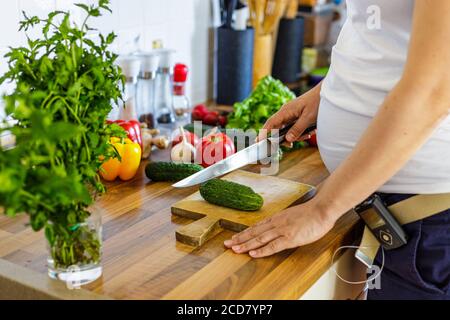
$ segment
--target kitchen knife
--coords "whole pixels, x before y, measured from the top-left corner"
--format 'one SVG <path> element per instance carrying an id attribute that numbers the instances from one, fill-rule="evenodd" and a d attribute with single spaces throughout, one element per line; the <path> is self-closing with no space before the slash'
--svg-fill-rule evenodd
<path id="1" fill-rule="evenodd" d="M 279 132 L 277 136 L 267 138 L 256 143 L 224 159 L 209 167 L 186 178 L 172 185 L 173 187 L 180 188 L 193 186 L 223 175 L 240 168 L 249 164 L 255 163 L 259 160 L 264 159 L 271 155 L 272 145 L 275 142 L 280 144 L 285 140 L 285 136 L 289 130 L 295 123 L 294 122 L 279 130 Z M 305 132 L 313 132 L 316 128 L 316 123 L 306 128 Z"/>
<path id="2" fill-rule="evenodd" d="M 232 20 L 234 11 L 237 5 L 238 0 L 228 0 L 228 4 L 226 18 L 226 26 L 228 29 L 232 29 Z"/>

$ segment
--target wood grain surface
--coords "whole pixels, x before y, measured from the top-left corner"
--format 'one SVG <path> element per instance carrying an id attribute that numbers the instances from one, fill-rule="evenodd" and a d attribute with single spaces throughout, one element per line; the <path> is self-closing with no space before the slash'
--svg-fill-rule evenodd
<path id="1" fill-rule="evenodd" d="M 103 222 L 103 277 L 83 288 L 99 294 L 117 299 L 297 299 L 330 267 L 332 254 L 339 246 L 352 243 L 358 235 L 360 227 L 357 216 L 350 213 L 343 217 L 326 237 L 310 245 L 294 250 L 289 250 L 265 259 L 252 259 L 247 255 L 238 255 L 224 248 L 223 241 L 231 237 L 234 232 L 220 228 L 215 231 L 215 236 L 201 247 L 196 248 L 176 242 L 175 230 L 181 226 L 189 224 L 192 220 L 172 215 L 170 209 L 172 205 L 195 192 L 197 188 L 175 189 L 168 183 L 152 183 L 143 174 L 144 163 L 136 178 L 127 182 L 107 183 L 108 191 L 95 205 L 102 210 Z M 0 258 L 46 275 L 46 243 L 42 232 L 34 233 L 28 225 L 27 216 L 23 215 L 15 218 L 0 217 Z M 312 185 L 318 185 L 328 174 L 316 149 L 309 148 L 286 154 L 282 161 L 278 177 Z M 168 159 L 168 152 L 160 152 L 153 155 L 154 160 Z M 244 169 L 251 172 L 258 172 L 260 167 L 253 165 Z"/>

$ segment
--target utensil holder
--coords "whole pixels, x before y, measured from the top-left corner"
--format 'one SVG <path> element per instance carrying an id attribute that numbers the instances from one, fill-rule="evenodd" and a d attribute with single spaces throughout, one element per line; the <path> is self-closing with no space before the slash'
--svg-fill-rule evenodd
<path id="1" fill-rule="evenodd" d="M 252 79 L 254 43 L 254 30 L 251 28 L 244 30 L 235 30 L 222 27 L 218 29 L 218 49 L 217 72 L 217 104 L 232 105 L 236 102 L 242 101 L 250 95 L 252 88 Z"/>
<path id="2" fill-rule="evenodd" d="M 282 19 L 280 22 L 278 35 L 272 72 L 273 76 L 285 83 L 289 83 L 296 82 L 298 79 L 302 69 L 302 52 L 304 45 L 304 17 L 299 17 L 295 19 Z"/>
<path id="3" fill-rule="evenodd" d="M 273 49 L 273 42 L 272 34 L 265 35 L 255 35 L 254 52 L 254 56 L 253 79 L 253 87 L 255 87 L 260 79 L 266 76 L 271 74 L 272 69 Z"/>

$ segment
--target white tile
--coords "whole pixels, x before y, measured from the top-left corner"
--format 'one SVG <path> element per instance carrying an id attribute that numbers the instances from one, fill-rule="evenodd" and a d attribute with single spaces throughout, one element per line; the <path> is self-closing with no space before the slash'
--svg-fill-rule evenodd
<path id="1" fill-rule="evenodd" d="M 171 1 L 165 0 L 144 0 L 143 6 L 144 20 L 144 25 L 149 26 L 149 25 L 160 24 L 167 22 L 168 18 L 169 12 L 170 6 Z"/>
<path id="2" fill-rule="evenodd" d="M 194 29 L 194 22 L 179 21 L 178 23 L 169 22 L 167 26 L 168 34 L 168 42 L 166 46 L 171 48 L 183 50 L 190 49 L 191 48 L 192 40 Z"/>
<path id="3" fill-rule="evenodd" d="M 193 20 L 195 16 L 195 5 L 194 0 L 167 0 L 169 5 L 169 10 L 168 19 L 173 25 L 181 21 Z M 202 0 L 205 1 L 207 0 Z"/>
<path id="4" fill-rule="evenodd" d="M 116 42 L 117 40 L 118 51 L 115 53 L 122 54 L 129 54 L 133 52 L 142 48 L 143 46 L 143 28 L 129 28 L 127 29 L 123 29 L 117 32 L 116 31 L 117 36 Z M 138 37 L 139 35 L 139 41 L 136 47 L 134 40 Z"/>
<path id="5" fill-rule="evenodd" d="M 19 8 L 17 0 L 10 0 L 6 1 L 2 1 L 0 12 L 0 26 L 2 31 L 0 35 L 0 46 L 18 46 L 21 42 L 21 38 L 17 31 L 19 28 Z"/>
<path id="6" fill-rule="evenodd" d="M 116 9 L 119 16 L 119 23 L 118 27 L 121 29 L 124 28 L 143 27 L 144 15 L 143 6 L 144 8 L 143 0 L 117 0 L 117 4 Z"/>
<path id="7" fill-rule="evenodd" d="M 73 4 L 82 2 L 84 1 L 70 0 L 56 0 L 56 5 L 55 9 L 57 10 L 66 11 L 70 13 L 71 22 L 75 22 L 79 27 L 82 23 L 84 19 L 85 15 L 82 9 L 75 6 L 76 5 Z"/>
<path id="8" fill-rule="evenodd" d="M 37 16 L 41 18 L 45 18 L 48 14 L 49 12 L 54 10 L 56 6 L 56 2 L 64 1 L 66 0 L 19 0 L 19 6 L 21 11 L 25 11 L 29 16 Z"/>
<path id="9" fill-rule="evenodd" d="M 118 28 L 119 22 L 119 16 L 118 11 L 115 6 L 116 2 L 114 2 L 110 4 L 110 6 L 112 13 L 105 11 L 102 12 L 102 16 L 97 18 L 92 19 L 89 25 L 91 28 L 95 28 L 96 29 L 103 34 L 107 34 L 111 32 L 115 32 L 115 33 L 120 29 Z"/>
<path id="10" fill-rule="evenodd" d="M 0 76 L 2 76 L 8 71 L 9 67 L 7 63 L 8 59 L 3 56 L 10 50 L 6 47 L 0 47 Z M 1 96 L 5 93 L 11 92 L 14 88 L 15 87 L 13 83 L 5 83 L 0 86 L 0 101 L 1 99 L 2 101 Z M 1 100 L 0 105 L 3 104 Z"/>
<path id="11" fill-rule="evenodd" d="M 203 26 L 211 26 L 211 1 L 209 0 L 194 0 L 194 7 L 193 18 L 195 22 L 202 25 Z"/>
<path id="12" fill-rule="evenodd" d="M 46 18 L 49 12 L 55 10 L 55 0 L 19 0 L 20 12 L 24 11 L 29 16 L 37 16 L 40 18 Z M 35 39 L 42 37 L 42 26 L 38 25 L 33 28 L 28 30 L 26 33 L 30 38 Z M 23 38 L 25 39 L 25 35 Z M 21 17 L 22 19 L 22 12 Z"/>
<path id="13" fill-rule="evenodd" d="M 192 88 L 192 100 L 196 102 L 206 102 L 209 88 L 210 79 L 209 56 L 206 52 L 202 54 L 194 55 L 191 61 L 190 70 L 190 85 Z"/>

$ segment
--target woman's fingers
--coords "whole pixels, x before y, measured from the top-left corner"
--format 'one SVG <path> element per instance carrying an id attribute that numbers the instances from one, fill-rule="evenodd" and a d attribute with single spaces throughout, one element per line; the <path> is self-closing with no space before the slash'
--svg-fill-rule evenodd
<path id="1" fill-rule="evenodd" d="M 304 141 L 309 139 L 313 136 L 310 134 L 306 134 L 302 135 L 299 139 L 298 137 L 297 141 Z"/>
<path id="2" fill-rule="evenodd" d="M 313 120 L 309 117 L 305 115 L 302 115 L 296 122 L 288 132 L 286 135 L 286 139 L 288 142 L 292 142 L 300 140 L 302 140 L 301 138 L 303 138 L 303 134 Z M 307 138 L 303 140 L 309 139 L 311 137 L 309 133 L 307 133 L 304 136 Z"/>
<path id="3" fill-rule="evenodd" d="M 259 132 L 257 139 L 259 141 L 266 138 L 271 129 L 279 129 L 284 125 L 294 120 L 300 116 L 304 107 L 303 103 L 298 98 L 291 101 L 286 104 L 276 113 L 270 117 Z"/>
<path id="4" fill-rule="evenodd" d="M 278 229 L 272 229 L 270 230 L 265 232 L 256 237 L 251 239 L 244 243 L 237 245 L 232 246 L 232 250 L 236 252 L 237 253 L 244 253 L 254 249 L 257 249 L 265 245 L 271 241 L 281 236 L 281 235 Z"/>
<path id="5" fill-rule="evenodd" d="M 271 219 L 268 219 L 270 220 L 260 222 L 260 223 L 252 227 L 250 227 L 240 233 L 233 236 L 231 240 L 227 240 L 223 243 L 226 247 L 230 248 L 234 246 L 239 245 L 248 241 L 271 229 L 273 229 L 275 225 Z"/>
<path id="6" fill-rule="evenodd" d="M 282 251 L 286 249 L 290 248 L 288 239 L 287 238 L 282 236 L 283 237 L 279 237 L 268 243 L 264 246 L 260 248 L 253 250 L 249 251 L 249 255 L 254 258 L 260 258 L 269 256 Z"/>

